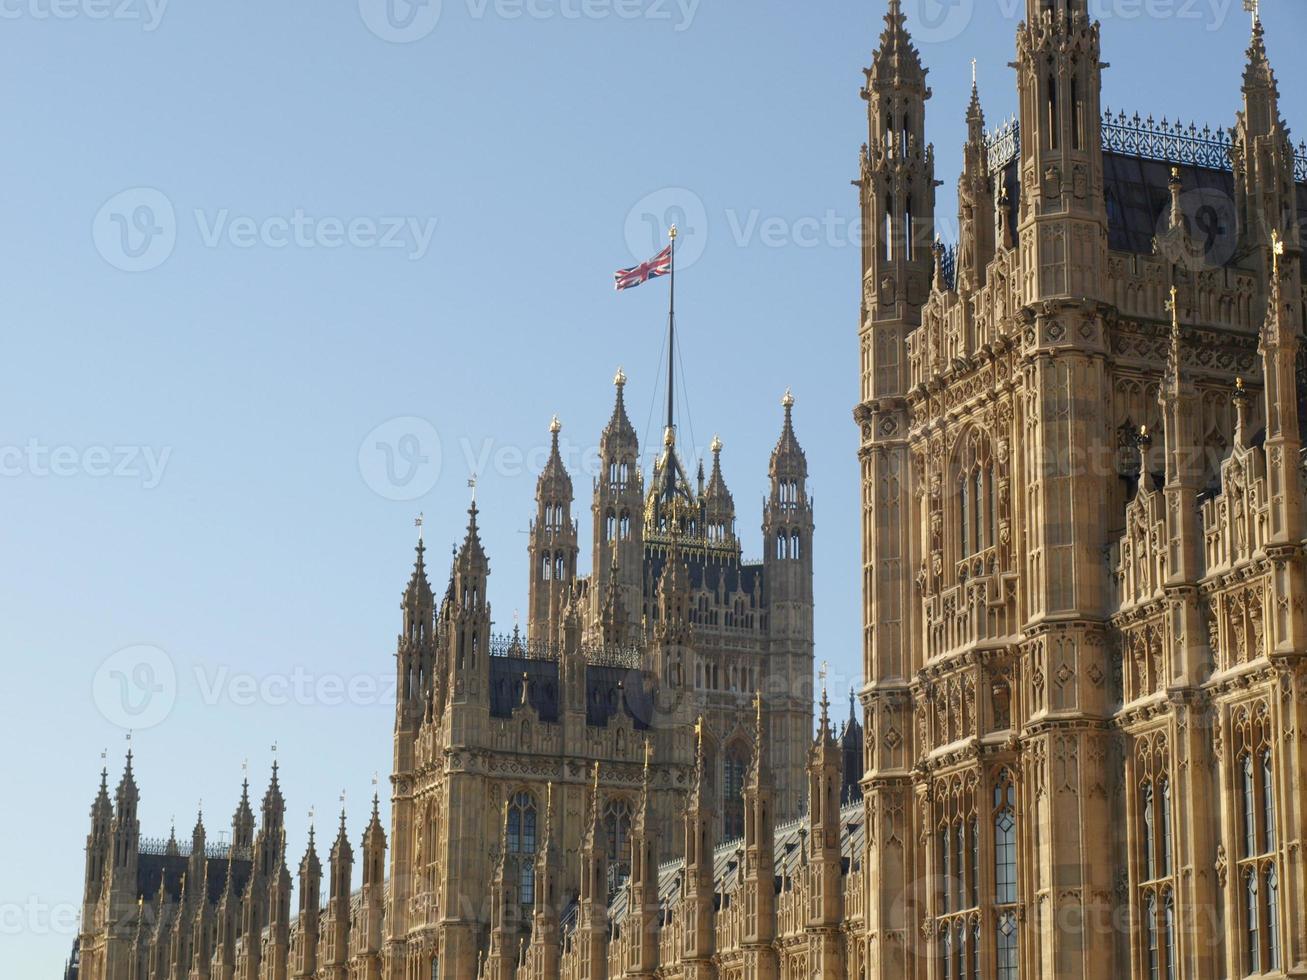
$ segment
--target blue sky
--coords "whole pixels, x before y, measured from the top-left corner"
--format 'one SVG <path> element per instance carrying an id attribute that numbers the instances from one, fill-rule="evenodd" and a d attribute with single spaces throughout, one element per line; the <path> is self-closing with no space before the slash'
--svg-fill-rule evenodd
<path id="1" fill-rule="evenodd" d="M 615 296 L 611 272 L 656 250 L 650 228 L 671 215 L 686 229 L 678 298 L 685 366 L 683 432 L 702 448 L 719 432 L 748 556 L 761 554 L 758 522 L 783 391 L 791 385 L 816 502 L 817 643 L 841 690 L 860 674 L 855 428 L 858 253 L 852 235 L 857 148 L 866 138 L 859 88 L 880 28 L 883 0 L 782 3 L 771 0 L 445 0 L 441 7 L 383 9 L 371 0 L 200 3 L 190 0 L 6 0 L 1 5 L 0 261 L 7 307 L 0 439 L 7 560 L 0 562 L 0 606 L 9 679 L 0 695 L 9 759 L 0 834 L 9 844 L 0 877 L 0 962 L 7 977 L 53 976 L 69 950 L 81 888 L 82 847 L 103 748 L 116 782 L 125 746 L 118 673 L 162 693 L 136 722 L 144 833 L 188 832 L 201 798 L 212 837 L 228 825 L 246 758 L 259 795 L 277 743 L 297 861 L 311 805 L 330 824 L 343 787 L 354 834 L 361 834 L 373 772 L 389 767 L 391 709 L 384 696 L 418 511 L 423 511 L 437 580 L 465 523 L 468 469 L 476 468 L 497 624 L 507 630 L 526 597 L 525 535 L 550 416 L 559 414 L 588 533 L 588 463 L 612 404 L 611 376 L 624 365 L 633 420 L 644 435 L 655 398 L 666 303 L 664 282 Z M 1233 121 L 1249 20 L 1233 0 L 1095 0 L 1104 25 L 1105 104 L 1218 125 Z M 1015 108 L 1011 54 L 1019 0 L 906 0 L 934 86 L 927 127 L 937 149 L 941 217 L 951 214 L 972 57 L 991 124 Z M 1290 124 L 1307 134 L 1307 66 L 1292 56 L 1307 28 L 1302 3 L 1266 1 L 1264 18 Z"/>

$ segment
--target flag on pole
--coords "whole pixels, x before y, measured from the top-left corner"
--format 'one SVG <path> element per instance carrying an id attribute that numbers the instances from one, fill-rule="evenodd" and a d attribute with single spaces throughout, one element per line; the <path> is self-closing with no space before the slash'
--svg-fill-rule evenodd
<path id="1" fill-rule="evenodd" d="M 638 286 L 652 279 L 667 275 L 672 271 L 672 246 L 670 245 L 649 261 L 632 268 L 620 270 L 615 274 L 616 290 L 620 291 Z"/>

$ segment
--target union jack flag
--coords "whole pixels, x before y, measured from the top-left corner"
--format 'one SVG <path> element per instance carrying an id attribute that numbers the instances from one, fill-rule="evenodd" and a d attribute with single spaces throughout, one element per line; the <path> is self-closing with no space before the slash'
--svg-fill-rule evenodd
<path id="1" fill-rule="evenodd" d="M 620 270 L 615 274 L 616 289 L 619 291 L 637 286 L 655 278 L 667 275 L 671 272 L 672 264 L 672 246 L 670 245 L 649 261 L 632 268 Z"/>

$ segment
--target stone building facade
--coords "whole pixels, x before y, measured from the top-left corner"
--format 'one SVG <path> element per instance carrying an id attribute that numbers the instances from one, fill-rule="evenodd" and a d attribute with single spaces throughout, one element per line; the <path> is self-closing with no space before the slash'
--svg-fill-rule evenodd
<path id="1" fill-rule="evenodd" d="M 856 181 L 866 230 L 859 298 L 864 681 L 856 714 L 836 733 L 824 691 L 812 736 L 811 506 L 787 400 L 763 523 L 768 555 L 760 567 L 742 563 L 720 465 L 690 488 L 670 429 L 646 490 L 619 384 L 593 497 L 593 574 L 580 579 L 571 482 L 556 452 L 541 478 L 530 542 L 531 594 L 526 637 L 493 638 L 475 506 L 442 601 L 429 588 L 422 547 L 404 599 L 389 837 L 376 815 L 363 838 L 361 890 L 343 826 L 331 851 L 328 889 L 312 845 L 292 889 L 281 840 L 282 803 L 274 772 L 258 831 L 244 796 L 227 847 L 140 844 L 131 764 L 112 802 L 105 782 L 93 808 L 77 975 L 92 980 L 870 980 L 1307 977 L 1307 653 L 1302 230 L 1307 221 L 1307 159 L 1291 146 L 1261 23 L 1255 16 L 1235 126 L 1212 133 L 1102 111 L 1100 31 L 1083 0 L 1030 0 L 1017 36 L 1018 120 L 987 133 L 977 87 L 970 93 L 955 249 L 935 241 L 935 160 L 926 136 L 927 70 L 893 0 L 864 84 L 869 130 Z"/>

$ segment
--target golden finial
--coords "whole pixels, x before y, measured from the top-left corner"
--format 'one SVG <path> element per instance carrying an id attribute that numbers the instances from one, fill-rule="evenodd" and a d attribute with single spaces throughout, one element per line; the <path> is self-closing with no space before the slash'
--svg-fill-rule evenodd
<path id="1" fill-rule="evenodd" d="M 552 419 L 549 429 L 552 434 L 556 435 L 561 431 L 562 425 L 557 415 L 555 414 Z"/>
<path id="2" fill-rule="evenodd" d="M 720 454 L 723 448 L 723 444 L 719 436 L 714 435 L 710 448 L 711 452 L 715 455 Z"/>
<path id="3" fill-rule="evenodd" d="M 652 742 L 650 738 L 646 737 L 644 740 L 644 768 L 646 772 L 649 770 L 652 756 Z"/>
<path id="4" fill-rule="evenodd" d="M 1245 383 L 1243 377 L 1240 376 L 1236 378 L 1235 385 L 1236 391 L 1242 394 L 1245 392 Z"/>
<path id="5" fill-rule="evenodd" d="M 678 236 L 678 228 L 674 223 L 669 230 L 669 239 L 674 242 Z"/>
<path id="6" fill-rule="evenodd" d="M 1279 278 L 1280 259 L 1285 253 L 1285 244 L 1279 233 L 1278 229 L 1271 230 L 1272 254 L 1272 274 L 1274 282 L 1278 282 Z"/>
<path id="7" fill-rule="evenodd" d="M 1144 424 L 1139 426 L 1139 436 L 1141 440 L 1146 440 L 1149 438 L 1148 433 L 1147 426 L 1148 425 Z"/>
<path id="8" fill-rule="evenodd" d="M 696 718 L 694 730 L 697 750 L 701 752 L 703 743 L 703 719 L 701 715 Z"/>
<path id="9" fill-rule="evenodd" d="M 675 436 L 674 427 L 669 426 L 665 429 L 664 438 L 664 446 L 669 449 L 673 447 L 675 442 Z"/>
<path id="10" fill-rule="evenodd" d="M 795 403 L 795 399 L 790 388 L 788 386 L 782 398 L 781 403 L 784 408 L 788 410 L 792 408 Z"/>
<path id="11" fill-rule="evenodd" d="M 616 387 L 622 389 L 627 382 L 627 377 L 621 367 L 618 368 L 613 382 Z"/>

